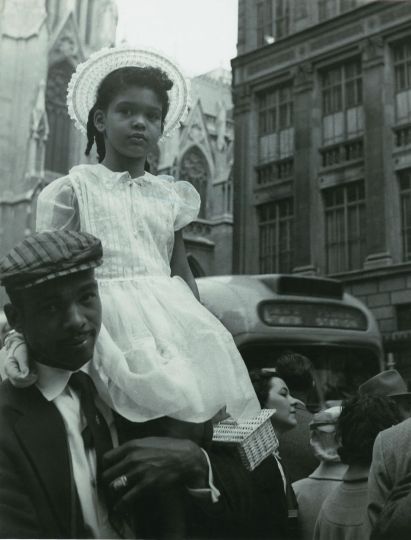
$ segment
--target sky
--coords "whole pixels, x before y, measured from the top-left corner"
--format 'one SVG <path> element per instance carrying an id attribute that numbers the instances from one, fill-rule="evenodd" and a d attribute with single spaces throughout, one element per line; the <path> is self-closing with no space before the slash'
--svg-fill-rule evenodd
<path id="1" fill-rule="evenodd" d="M 132 45 L 142 45 L 155 48 L 166 53 L 177 61 L 188 76 L 198 75 L 219 67 L 230 69 L 230 59 L 236 56 L 237 28 L 237 8 L 238 0 L 117 0 L 119 15 L 117 38 L 118 43 L 125 39 Z"/>

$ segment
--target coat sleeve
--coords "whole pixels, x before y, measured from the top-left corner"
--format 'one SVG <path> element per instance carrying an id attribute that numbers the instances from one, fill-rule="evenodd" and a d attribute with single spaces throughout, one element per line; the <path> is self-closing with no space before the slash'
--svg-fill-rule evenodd
<path id="1" fill-rule="evenodd" d="M 401 479 L 391 492 L 385 504 L 373 529 L 371 536 L 371 540 L 388 540 L 392 539 L 401 540 L 407 540 L 410 538 L 411 524 L 411 472 Z"/>
<path id="2" fill-rule="evenodd" d="M 367 514 L 365 520 L 365 525 L 368 532 L 370 534 L 376 523 L 388 498 L 393 486 L 393 482 L 387 466 L 387 457 L 385 453 L 385 449 L 383 433 L 379 433 L 374 444 L 372 463 L 369 475 L 368 484 L 368 505 Z"/>
<path id="3" fill-rule="evenodd" d="M 19 470 L 16 460 L 16 456 L 9 451 L 6 444 L 3 444 L 4 438 L 0 436 L 0 538 L 42 538 L 42 532 L 39 527 L 35 509 L 28 495 L 23 476 L 23 471 Z"/>

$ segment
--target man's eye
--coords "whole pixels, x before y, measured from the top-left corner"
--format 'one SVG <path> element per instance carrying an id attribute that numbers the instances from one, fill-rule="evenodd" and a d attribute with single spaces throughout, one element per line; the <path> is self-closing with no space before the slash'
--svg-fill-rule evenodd
<path id="1" fill-rule="evenodd" d="M 121 114 L 123 114 L 125 116 L 130 116 L 132 115 L 132 111 L 131 108 L 127 107 L 129 108 L 124 108 L 120 109 Z"/>
<path id="2" fill-rule="evenodd" d="M 96 298 L 96 293 L 92 292 L 94 293 L 89 292 L 91 293 L 84 294 L 81 298 L 81 301 L 84 303 L 89 303 L 93 302 Z"/>
<path id="3" fill-rule="evenodd" d="M 57 304 L 46 304 L 48 305 L 43 305 L 40 309 L 40 311 L 44 313 L 49 314 L 57 313 L 58 309 L 58 308 Z"/>

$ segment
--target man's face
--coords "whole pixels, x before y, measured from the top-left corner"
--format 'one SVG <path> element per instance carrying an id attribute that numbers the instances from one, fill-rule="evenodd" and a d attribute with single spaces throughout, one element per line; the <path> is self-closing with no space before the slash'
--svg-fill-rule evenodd
<path id="1" fill-rule="evenodd" d="M 20 292 L 18 305 L 11 308 L 14 313 L 9 319 L 14 328 L 23 333 L 30 350 L 30 355 L 37 361 L 43 364 L 58 368 L 74 371 L 80 368 L 92 358 L 95 344 L 101 325 L 101 305 L 97 283 L 94 278 L 94 270 L 87 270 L 52 280 Z"/>

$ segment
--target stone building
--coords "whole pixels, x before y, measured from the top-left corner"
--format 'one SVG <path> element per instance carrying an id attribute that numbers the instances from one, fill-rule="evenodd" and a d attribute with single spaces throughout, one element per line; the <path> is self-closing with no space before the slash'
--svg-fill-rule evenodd
<path id="1" fill-rule="evenodd" d="M 159 144 L 159 156 L 153 156 L 157 172 L 172 175 L 176 178 L 186 180 L 192 183 L 201 195 L 202 203 L 199 218 L 184 229 L 184 237 L 190 265 L 195 276 L 230 274 L 232 270 L 232 190 L 233 134 L 231 85 L 231 75 L 229 71 L 220 68 L 191 79 L 191 104 L 188 116 L 182 127 Z"/>
<path id="2" fill-rule="evenodd" d="M 292 272 L 333 276 L 344 281 L 347 290 L 366 302 L 376 317 L 385 339 L 386 350 L 393 353 L 398 367 L 411 381 L 411 3 L 402 1 L 338 0 L 239 0 L 238 55 L 233 61 L 235 137 L 234 270 L 241 273 Z"/>
<path id="3" fill-rule="evenodd" d="M 67 84 L 78 63 L 82 62 L 95 50 L 114 44 L 117 21 L 117 9 L 115 0 L 0 0 L 0 161 L 0 255 L 33 229 L 35 200 L 41 188 L 50 181 L 67 173 L 72 166 L 84 161 L 85 138 L 74 127 L 68 116 L 66 104 Z"/>

